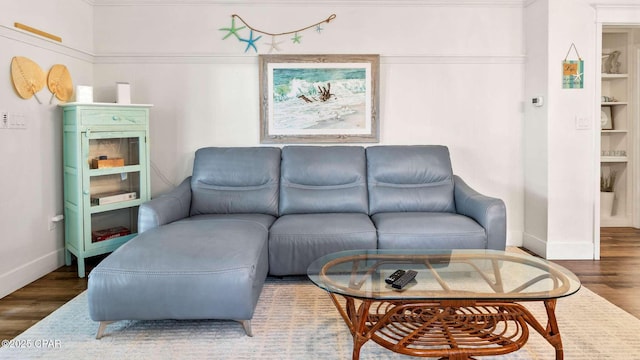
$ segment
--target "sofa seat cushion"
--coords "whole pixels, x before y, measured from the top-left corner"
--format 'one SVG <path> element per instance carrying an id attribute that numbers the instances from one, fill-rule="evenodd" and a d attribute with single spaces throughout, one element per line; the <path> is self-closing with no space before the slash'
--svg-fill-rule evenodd
<path id="1" fill-rule="evenodd" d="M 94 321 L 177 319 L 222 319 L 245 320 L 251 319 L 268 270 L 268 230 L 259 222 L 235 219 L 231 220 L 192 219 L 161 226 L 142 233 L 119 248 L 101 262 L 89 275 L 88 290 L 90 316 Z"/>
<path id="2" fill-rule="evenodd" d="M 344 250 L 367 249 L 375 249 L 377 244 L 375 227 L 367 215 L 359 213 L 321 213 L 317 214 L 296 214 L 284 215 L 277 219 L 270 229 L 269 242 L 269 273 L 276 276 L 289 275 L 299 275 L 306 274 L 309 264 L 320 257 L 330 253 Z"/>
<path id="3" fill-rule="evenodd" d="M 480 225 L 470 218 L 465 216 L 451 213 L 419 212 L 393 212 L 389 213 L 378 213 L 371 217 L 378 231 L 378 248 L 385 249 L 486 249 L 487 243 L 486 231 Z"/>

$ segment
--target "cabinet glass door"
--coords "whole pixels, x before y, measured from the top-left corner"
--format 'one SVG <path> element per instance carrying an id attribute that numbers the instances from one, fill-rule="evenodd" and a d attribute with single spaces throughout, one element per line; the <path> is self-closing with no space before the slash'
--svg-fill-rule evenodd
<path id="1" fill-rule="evenodd" d="M 84 156 L 85 175 L 83 181 L 84 207 L 90 210 L 85 213 L 85 239 L 91 239 L 85 242 L 89 248 L 111 245 L 116 242 L 124 242 L 137 234 L 137 221 L 138 207 L 146 196 L 146 173 L 140 165 L 146 163 L 146 159 L 140 158 L 144 156 L 145 137 L 144 132 L 88 132 L 83 134 L 84 148 L 87 152 Z"/>

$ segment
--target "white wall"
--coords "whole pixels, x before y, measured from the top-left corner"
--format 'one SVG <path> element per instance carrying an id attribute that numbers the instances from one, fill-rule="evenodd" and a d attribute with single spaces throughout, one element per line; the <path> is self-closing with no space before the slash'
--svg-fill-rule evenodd
<path id="1" fill-rule="evenodd" d="M 525 12 L 525 40 L 527 57 L 525 82 L 523 154 L 524 162 L 524 228 L 523 245 L 541 254 L 545 254 L 548 228 L 548 208 L 549 204 L 548 163 L 549 153 L 548 135 L 549 107 L 547 103 L 541 107 L 533 106 L 531 98 L 538 97 L 543 98 L 543 104 L 549 102 L 548 79 L 549 66 L 548 62 L 549 54 L 548 46 L 549 32 L 549 9 L 547 1 L 535 1 L 527 5 Z"/>
<path id="2" fill-rule="evenodd" d="M 595 189 L 599 187 L 599 167 L 594 165 L 599 153 L 594 144 L 594 139 L 599 136 L 600 128 L 593 104 L 597 103 L 595 93 L 597 78 L 596 57 L 595 9 L 581 0 L 570 0 L 556 1 L 550 0 L 549 5 L 550 14 L 549 27 L 548 85 L 549 97 L 549 209 L 548 217 L 549 227 L 549 235 L 546 257 L 550 259 L 592 259 L 594 254 L 594 230 L 590 225 L 594 220 Z M 571 43 L 574 43 L 584 61 L 584 89 L 571 91 L 575 89 L 562 89 L 561 83 L 562 73 L 561 61 L 566 57 Z M 579 117 L 588 119 L 591 125 L 589 129 L 578 129 L 576 122 Z"/>
<path id="3" fill-rule="evenodd" d="M 594 111 L 596 82 L 595 35 L 595 9 L 582 0 L 538 0 L 529 3 L 525 12 L 527 40 L 527 52 L 525 124 L 525 223 L 524 246 L 549 259 L 592 259 L 594 255 L 594 211 L 597 168 L 595 162 L 598 152 L 594 143 L 599 127 Z M 566 57 L 573 42 L 585 64 L 583 89 L 562 89 L 562 62 L 565 58 L 576 59 L 578 55 L 573 51 Z M 542 95 L 546 101 L 543 107 L 536 107 L 531 104 L 530 99 Z M 585 118 L 589 124 L 588 129 L 578 128 L 577 118 Z"/>
<path id="4" fill-rule="evenodd" d="M 91 5 L 81 0 L 33 0 L 29 1 L 3 1 L 0 5 L 0 63 L 5 71 L 0 71 L 0 110 L 26 115 L 27 130 L 0 130 L 0 170 L 0 230 L 0 298 L 59 267 L 63 262 L 63 227 L 61 222 L 56 230 L 49 231 L 49 218 L 62 212 L 62 140 L 61 114 L 55 103 L 49 104 L 51 93 L 45 88 L 37 94 L 43 104 L 38 104 L 34 98 L 24 100 L 18 97 L 13 88 L 10 78 L 10 63 L 13 56 L 24 56 L 34 60 L 46 73 L 54 63 L 67 65 L 75 83 L 92 83 L 92 58 L 89 53 L 93 46 L 91 34 L 93 19 Z M 15 29 L 14 22 L 19 22 L 62 37 L 62 43 L 46 40 Z"/>
<path id="5" fill-rule="evenodd" d="M 452 1 L 447 3 L 427 1 L 387 1 L 365 2 L 347 0 L 320 7 L 317 2 L 281 1 L 244 1 L 234 7 L 225 2 L 209 1 L 180 5 L 164 2 L 160 6 L 142 2 L 102 1 L 95 7 L 96 63 L 94 75 L 96 96 L 102 101 L 113 101 L 115 81 L 131 82 L 133 102 L 154 104 L 151 114 L 151 146 L 153 166 L 158 170 L 152 177 L 152 194 L 163 193 L 190 173 L 194 150 L 204 146 L 259 146 L 258 56 L 252 51 L 244 53 L 245 45 L 235 40 L 222 40 L 224 33 L 217 29 L 230 25 L 232 13 L 239 14 L 253 26 L 267 31 L 282 32 L 305 26 L 335 14 L 337 19 L 324 26 L 324 32 L 304 31 L 301 45 L 293 44 L 285 37 L 281 53 L 376 53 L 381 55 L 380 144 L 443 144 L 449 146 L 455 171 L 481 192 L 504 199 L 508 210 L 509 244 L 521 244 L 523 221 L 522 105 L 524 81 L 523 6 L 520 1 Z M 267 52 L 268 46 L 258 45 L 261 54 Z"/>

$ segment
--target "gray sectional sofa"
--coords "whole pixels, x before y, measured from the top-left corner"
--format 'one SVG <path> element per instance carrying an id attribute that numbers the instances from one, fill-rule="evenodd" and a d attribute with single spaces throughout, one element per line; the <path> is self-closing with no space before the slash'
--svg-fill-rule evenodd
<path id="1" fill-rule="evenodd" d="M 266 276 L 306 275 L 307 266 L 317 258 L 332 252 L 357 249 L 457 249 L 461 248 L 504 249 L 506 242 L 506 217 L 504 201 L 479 194 L 453 174 L 448 149 L 443 146 L 302 146 L 199 149 L 195 155 L 193 174 L 173 190 L 142 205 L 139 210 L 138 225 L 139 235 L 109 255 L 89 274 L 88 289 L 90 317 L 101 323 L 98 333 L 100 338 L 108 322 L 120 320 L 173 319 L 230 319 L 242 322 L 246 332 L 251 335 L 250 322 Z"/>

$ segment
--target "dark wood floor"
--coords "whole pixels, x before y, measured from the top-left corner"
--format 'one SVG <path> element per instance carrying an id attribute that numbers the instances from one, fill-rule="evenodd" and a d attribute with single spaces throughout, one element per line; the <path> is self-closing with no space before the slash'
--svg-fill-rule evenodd
<path id="1" fill-rule="evenodd" d="M 87 289 L 87 278 L 78 278 L 75 262 L 73 266 L 63 266 L 26 286 L 0 299 L 0 340 L 10 340 L 41 320 L 67 302 Z M 103 257 L 97 257 L 86 260 L 87 274 Z"/>
<path id="2" fill-rule="evenodd" d="M 601 260 L 597 261 L 580 260 L 576 261 L 555 261 L 576 273 L 586 287 L 640 319 L 640 257 L 640 230 L 631 228 L 602 228 L 601 233 Z M 77 270 L 75 266 L 64 266 L 55 271 L 1 299 L 0 300 L 0 340 L 13 338 L 48 315 L 62 305 L 85 290 L 87 286 L 86 278 L 81 279 L 77 277 Z M 87 272 L 101 259 L 94 258 L 87 261 Z"/>
<path id="3" fill-rule="evenodd" d="M 572 261 L 553 261 L 574 272 L 580 279 L 583 285 L 636 317 L 640 319 L 640 229 L 628 228 L 601 228 L 601 260 L 597 261 L 578 260 Z"/>

